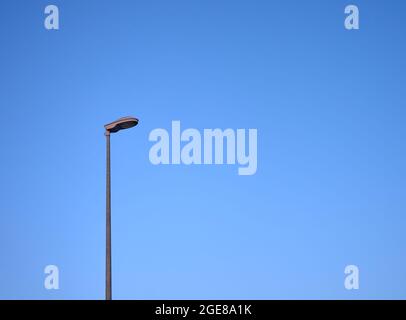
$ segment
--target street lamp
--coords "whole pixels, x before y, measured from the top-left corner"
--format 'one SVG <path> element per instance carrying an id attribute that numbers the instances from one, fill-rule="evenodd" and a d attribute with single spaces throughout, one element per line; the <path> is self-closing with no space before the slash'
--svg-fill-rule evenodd
<path id="1" fill-rule="evenodd" d="M 131 117 L 123 117 L 111 123 L 105 125 L 106 147 L 106 153 L 107 157 L 106 166 L 106 289 L 105 293 L 107 301 L 112 299 L 112 289 L 111 256 L 111 186 L 110 163 L 110 133 L 115 133 L 121 130 L 127 129 L 136 126 L 139 122 L 137 118 Z"/>

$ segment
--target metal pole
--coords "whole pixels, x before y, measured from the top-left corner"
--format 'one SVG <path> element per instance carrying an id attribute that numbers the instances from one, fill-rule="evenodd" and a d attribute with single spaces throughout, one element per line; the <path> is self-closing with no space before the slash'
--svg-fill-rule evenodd
<path id="1" fill-rule="evenodd" d="M 106 134 L 106 154 L 107 158 L 106 159 L 106 290 L 105 294 L 106 296 L 106 300 L 112 300 L 112 281 L 111 266 L 112 268 L 111 261 L 111 187 L 110 164 L 110 132 L 106 130 L 105 136 Z"/>

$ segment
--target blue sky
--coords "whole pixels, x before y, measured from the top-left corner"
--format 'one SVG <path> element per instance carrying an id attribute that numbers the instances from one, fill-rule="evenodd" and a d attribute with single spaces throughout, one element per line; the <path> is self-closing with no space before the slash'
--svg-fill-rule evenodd
<path id="1" fill-rule="evenodd" d="M 128 114 L 140 118 L 140 126 L 112 136 L 113 298 L 120 299 L 398 299 L 406 297 L 405 227 L 406 135 L 405 57 L 406 5 L 404 1 L 307 1 L 187 0 L 156 1 L 5 1 L 0 3 L 0 111 L 2 126 L 1 142 L 0 225 L 1 271 L 0 299 L 104 299 L 105 191 L 105 142 L 103 125 Z M 172 120 L 180 120 L 183 128 L 258 128 L 258 170 L 254 176 L 238 176 L 236 166 L 153 166 L 149 160 L 149 133 L 156 128 L 170 129 Z M 352 2 L 360 9 L 360 31 L 349 31 L 344 28 L 344 7 Z M 60 7 L 60 31 L 44 29 L 44 7 L 50 3 Z M 360 289 L 349 291 L 344 288 L 344 268 L 353 263 L 360 269 Z M 60 290 L 44 289 L 45 265 L 56 264 L 60 271 Z"/>

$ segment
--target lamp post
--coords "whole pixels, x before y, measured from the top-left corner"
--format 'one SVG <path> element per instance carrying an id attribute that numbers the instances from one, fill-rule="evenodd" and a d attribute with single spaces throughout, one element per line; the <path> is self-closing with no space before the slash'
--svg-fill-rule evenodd
<path id="1" fill-rule="evenodd" d="M 105 125 L 106 147 L 106 214 L 106 285 L 105 292 L 106 300 L 112 300 L 112 275 L 111 271 L 112 267 L 111 258 L 111 185 L 110 162 L 110 134 L 113 133 L 136 126 L 138 123 L 138 119 L 131 117 L 126 117 L 118 119 L 114 122 Z"/>

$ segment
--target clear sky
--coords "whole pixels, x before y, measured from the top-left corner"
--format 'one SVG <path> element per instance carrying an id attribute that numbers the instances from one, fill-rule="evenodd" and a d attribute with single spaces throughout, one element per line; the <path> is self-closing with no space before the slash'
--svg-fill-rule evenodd
<path id="1" fill-rule="evenodd" d="M 112 136 L 113 295 L 116 299 L 282 299 L 320 299 L 406 298 L 406 186 L 406 92 L 405 1 L 342 0 L 316 1 L 187 0 L 137 1 L 39 1 L 5 0 L 0 3 L 0 114 L 1 118 L 0 203 L 0 299 L 104 299 L 105 213 L 105 141 L 103 125 L 125 115 L 138 116 L 141 125 Z M 170 130 L 172 120 L 180 120 L 182 128 L 258 129 L 258 171 L 253 176 L 238 176 L 237 166 L 151 165 L 148 155 L 152 144 L 147 137 L 155 127 Z M 344 7 L 352 2 L 360 9 L 360 31 L 344 29 Z M 344 267 L 353 264 L 360 268 L 360 290 L 347 291 L 344 286 Z M 59 6 L 60 30 L 44 29 L 44 7 L 50 3 Z M 44 289 L 44 267 L 51 264 L 59 266 L 60 290 Z"/>

